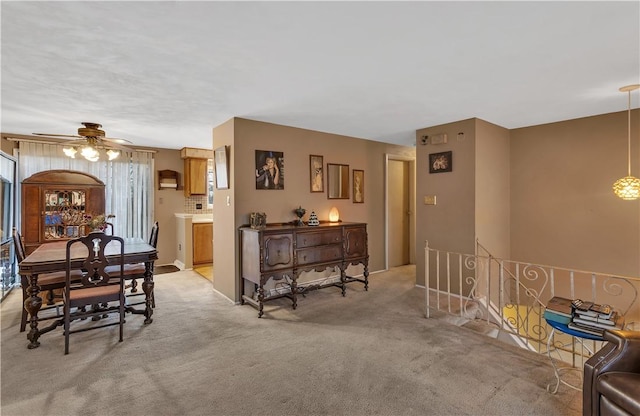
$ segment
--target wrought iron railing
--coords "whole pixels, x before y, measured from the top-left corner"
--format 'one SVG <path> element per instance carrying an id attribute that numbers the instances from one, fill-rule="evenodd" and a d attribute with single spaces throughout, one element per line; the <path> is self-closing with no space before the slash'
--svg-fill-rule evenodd
<path id="1" fill-rule="evenodd" d="M 587 358 L 601 347 L 601 341 L 578 342 L 569 335 L 555 333 L 550 343 L 549 338 L 552 330 L 543 317 L 544 307 L 554 295 L 573 299 L 577 298 L 611 306 L 625 316 L 625 329 L 640 330 L 640 304 L 638 297 L 640 278 L 592 272 L 506 260 L 494 257 L 477 241 L 475 254 L 466 254 L 430 248 L 427 241 L 425 248 L 425 314 L 428 319 L 434 311 L 442 311 L 468 319 L 481 320 L 497 330 L 500 337 L 524 348 L 544 354 L 549 354 L 551 350 L 561 359 L 575 367 L 581 367 Z"/>

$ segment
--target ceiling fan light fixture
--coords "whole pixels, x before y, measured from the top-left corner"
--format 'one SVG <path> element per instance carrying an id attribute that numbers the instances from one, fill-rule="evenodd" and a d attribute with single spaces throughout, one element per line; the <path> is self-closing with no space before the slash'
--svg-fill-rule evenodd
<path id="1" fill-rule="evenodd" d="M 64 154 L 69 157 L 71 158 L 75 158 L 75 155 L 77 152 L 76 148 L 72 147 L 64 147 L 63 150 Z"/>
<path id="2" fill-rule="evenodd" d="M 616 181 L 613 186 L 614 193 L 623 200 L 635 200 L 640 198 L 640 179 L 636 178 L 631 175 L 631 91 L 633 91 L 640 88 L 640 83 L 626 86 L 620 88 L 619 91 L 628 93 L 628 159 L 627 168 L 628 166 L 627 176 Z"/>
<path id="3" fill-rule="evenodd" d="M 107 157 L 108 155 L 108 160 L 113 160 L 117 158 L 120 154 L 120 151 L 111 149 L 110 149 L 106 151 Z"/>
<path id="4" fill-rule="evenodd" d="M 95 149 L 91 146 L 84 146 L 81 151 L 81 155 L 86 159 L 92 161 L 97 161 L 99 158 L 99 151 Z"/>

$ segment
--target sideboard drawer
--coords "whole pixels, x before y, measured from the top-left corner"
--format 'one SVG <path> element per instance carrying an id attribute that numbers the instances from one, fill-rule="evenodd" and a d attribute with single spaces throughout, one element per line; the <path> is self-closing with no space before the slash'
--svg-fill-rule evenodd
<path id="1" fill-rule="evenodd" d="M 296 240 L 297 248 L 313 247 L 323 245 L 339 243 L 342 241 L 342 229 L 335 229 L 335 230 L 307 232 L 298 232 L 296 235 Z"/>
<path id="2" fill-rule="evenodd" d="M 292 234 L 277 234 L 275 235 L 267 235 L 264 239 L 264 259 L 262 267 L 263 270 L 274 270 L 293 267 L 293 255 Z"/>
<path id="3" fill-rule="evenodd" d="M 297 253 L 297 265 L 306 265 L 316 263 L 334 262 L 342 259 L 342 246 L 339 244 L 335 244 L 319 248 L 313 248 L 298 250 Z"/>

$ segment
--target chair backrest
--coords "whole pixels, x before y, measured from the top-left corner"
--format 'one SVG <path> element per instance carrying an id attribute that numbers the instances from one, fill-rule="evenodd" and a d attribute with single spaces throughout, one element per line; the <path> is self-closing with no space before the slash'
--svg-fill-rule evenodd
<path id="1" fill-rule="evenodd" d="M 23 244 L 21 235 L 20 234 L 14 226 L 13 231 L 13 238 L 15 249 L 16 256 L 18 261 L 18 263 L 22 262 L 26 256 L 25 249 Z"/>
<path id="2" fill-rule="evenodd" d="M 66 276 L 67 282 L 66 287 L 68 291 L 71 285 L 71 272 L 72 268 L 71 263 L 73 259 L 71 256 L 72 247 L 76 245 L 85 246 L 87 251 L 87 256 L 83 261 L 81 268 L 84 271 L 82 281 L 82 286 L 97 286 L 108 285 L 111 277 L 118 278 L 122 276 L 124 271 L 124 240 L 120 237 L 109 235 L 103 232 L 92 232 L 87 235 L 74 239 L 68 241 L 66 247 Z M 120 266 L 116 275 L 111 275 L 105 269 L 107 266 L 116 264 Z M 111 243 L 112 248 L 107 252 L 107 246 Z M 123 279 L 119 279 L 121 284 Z M 110 258 L 106 257 L 111 254 Z"/>
<path id="3" fill-rule="evenodd" d="M 158 221 L 155 221 L 152 228 L 150 236 L 149 243 L 151 245 L 155 248 L 157 247 L 157 243 L 159 231 L 159 225 Z"/>

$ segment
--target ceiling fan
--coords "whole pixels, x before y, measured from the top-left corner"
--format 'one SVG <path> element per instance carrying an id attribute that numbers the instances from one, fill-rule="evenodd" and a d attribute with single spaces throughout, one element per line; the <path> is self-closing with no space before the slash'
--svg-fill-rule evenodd
<path id="1" fill-rule="evenodd" d="M 111 138 L 106 137 L 104 130 L 101 130 L 102 125 L 97 123 L 87 122 L 81 122 L 84 127 L 78 128 L 78 135 L 51 134 L 41 133 L 32 133 L 37 136 L 52 137 L 73 138 L 69 145 L 63 148 L 64 154 L 74 159 L 76 154 L 79 150 L 81 155 L 90 161 L 98 161 L 102 151 L 108 156 L 110 161 L 118 157 L 121 151 L 134 151 L 121 143 L 127 143 L 131 144 L 131 142 L 125 139 Z"/>

